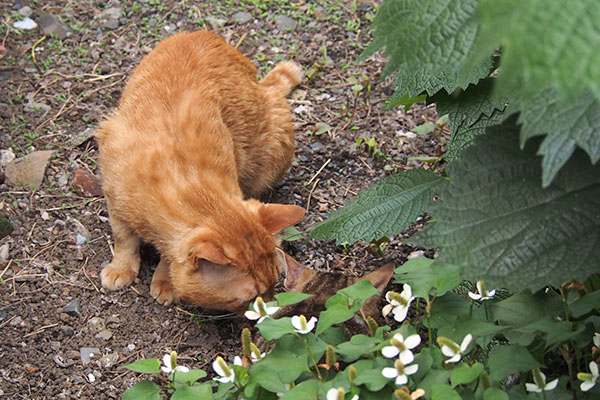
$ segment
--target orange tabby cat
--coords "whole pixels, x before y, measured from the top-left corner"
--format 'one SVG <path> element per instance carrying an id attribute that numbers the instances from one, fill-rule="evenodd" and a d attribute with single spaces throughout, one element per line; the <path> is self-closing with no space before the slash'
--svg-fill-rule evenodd
<path id="1" fill-rule="evenodd" d="M 101 124 L 97 137 L 100 149 L 100 164 L 111 225 L 115 241 L 114 258 L 101 272 L 102 286 L 114 290 L 130 285 L 138 274 L 140 262 L 139 246 L 142 239 L 153 244 L 162 255 L 151 284 L 151 295 L 164 305 L 179 299 L 209 308 L 243 312 L 250 300 L 270 289 L 285 266 L 285 256 L 275 245 L 272 235 L 299 221 L 304 216 L 304 209 L 296 205 L 267 204 L 248 198 L 259 194 L 281 178 L 289 167 L 294 153 L 294 138 L 289 106 L 285 97 L 302 79 L 302 68 L 293 62 L 281 62 L 258 83 L 257 71 L 251 62 L 217 35 L 206 31 L 180 33 L 161 42 L 137 67 L 126 86 L 115 114 Z"/>

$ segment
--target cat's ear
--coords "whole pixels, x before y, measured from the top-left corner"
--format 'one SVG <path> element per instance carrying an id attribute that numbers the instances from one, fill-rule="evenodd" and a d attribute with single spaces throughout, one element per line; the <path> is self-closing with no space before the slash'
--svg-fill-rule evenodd
<path id="1" fill-rule="evenodd" d="M 198 260 L 205 260 L 214 264 L 225 265 L 231 263 L 235 255 L 233 249 L 216 242 L 214 238 L 215 236 L 214 232 L 207 228 L 198 227 L 190 231 L 179 240 L 176 246 L 176 260 L 181 263 L 189 262 L 191 257 L 196 265 Z"/>
<path id="2" fill-rule="evenodd" d="M 293 258 L 286 253 L 281 251 L 285 258 L 285 263 L 286 267 L 285 274 L 284 286 L 287 291 L 301 291 L 303 287 L 304 283 L 307 279 L 307 275 L 311 275 L 313 271 L 309 269 L 304 267 Z"/>
<path id="3" fill-rule="evenodd" d="M 210 262 L 214 264 L 218 264 L 223 265 L 231 263 L 232 260 L 227 256 L 223 247 L 207 241 L 203 241 L 195 244 L 191 250 L 191 254 L 194 258 L 197 264 L 199 260 L 205 260 Z"/>
<path id="4" fill-rule="evenodd" d="M 379 292 L 382 293 L 389 282 L 393 274 L 395 266 L 391 262 L 378 269 L 363 276 L 361 279 L 368 279 Z"/>
<path id="5" fill-rule="evenodd" d="M 295 224 L 301 220 L 305 214 L 305 209 L 296 205 L 276 204 L 270 203 L 268 204 L 261 204 L 257 211 L 262 225 L 271 233 L 274 234 L 279 232 L 286 228 Z"/>

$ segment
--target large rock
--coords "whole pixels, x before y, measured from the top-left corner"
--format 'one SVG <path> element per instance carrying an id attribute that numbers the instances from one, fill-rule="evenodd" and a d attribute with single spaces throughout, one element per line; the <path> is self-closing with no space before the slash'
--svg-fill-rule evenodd
<path id="1" fill-rule="evenodd" d="M 53 153 L 51 150 L 33 152 L 26 156 L 13 160 L 7 164 L 5 172 L 7 184 L 15 186 L 27 186 L 37 188 L 39 188 L 43 180 L 48 163 Z"/>
<path id="2" fill-rule="evenodd" d="M 70 34 L 70 30 L 53 14 L 44 14 L 39 18 L 39 23 L 42 29 L 46 35 L 56 35 L 59 39 L 63 40 Z"/>

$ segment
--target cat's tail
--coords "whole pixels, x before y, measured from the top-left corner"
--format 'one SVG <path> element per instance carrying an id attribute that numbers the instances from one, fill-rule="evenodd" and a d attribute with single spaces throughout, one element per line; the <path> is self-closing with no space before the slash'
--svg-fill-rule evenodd
<path id="1" fill-rule="evenodd" d="M 282 61 L 260 81 L 261 86 L 277 88 L 283 96 L 287 96 L 302 80 L 304 75 L 302 67 L 298 63 L 291 61 Z"/>

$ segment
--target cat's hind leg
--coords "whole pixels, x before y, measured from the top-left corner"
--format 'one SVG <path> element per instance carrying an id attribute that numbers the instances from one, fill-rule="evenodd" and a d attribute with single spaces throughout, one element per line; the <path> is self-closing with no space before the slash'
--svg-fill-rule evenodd
<path id="1" fill-rule="evenodd" d="M 163 305 L 169 305 L 175 300 L 176 300 L 170 276 L 170 265 L 164 256 L 162 256 L 158 266 L 154 273 L 151 284 L 150 295 Z"/>
<path id="2" fill-rule="evenodd" d="M 141 240 L 135 231 L 126 223 L 119 218 L 111 217 L 110 222 L 112 228 L 115 245 L 113 261 L 102 270 L 100 275 L 102 286 L 107 289 L 112 290 L 117 290 L 132 284 L 138 274 L 140 266 L 140 259 L 139 248 Z"/>

